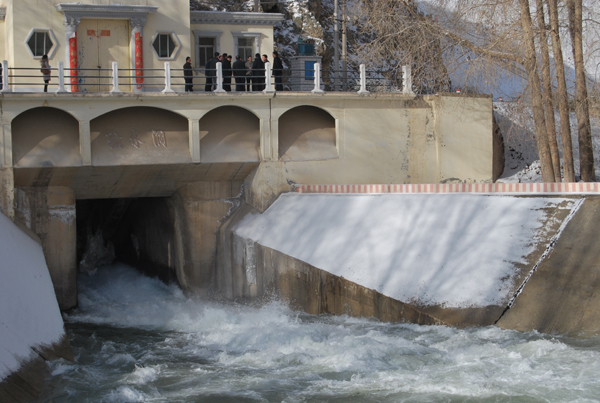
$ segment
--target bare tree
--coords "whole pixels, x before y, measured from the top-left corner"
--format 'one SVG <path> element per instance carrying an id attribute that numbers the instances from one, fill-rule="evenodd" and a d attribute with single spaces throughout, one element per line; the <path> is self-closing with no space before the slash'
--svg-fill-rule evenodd
<path id="1" fill-rule="evenodd" d="M 541 164 L 542 178 L 543 182 L 555 182 L 555 176 L 550 152 L 550 148 L 545 117 L 536 56 L 536 51 L 530 11 L 529 0 L 519 0 L 521 15 L 521 22 L 525 38 L 525 43 L 527 52 L 524 56 L 524 66 L 528 73 L 529 83 L 531 90 L 532 105 L 539 155 Z"/>
<path id="2" fill-rule="evenodd" d="M 556 133 L 556 125 L 554 111 L 553 93 L 552 89 L 550 65 L 550 60 L 547 34 L 546 30 L 545 15 L 543 0 L 536 0 L 536 14 L 538 25 L 538 29 L 540 48 L 542 59 L 542 72 L 543 98 L 545 111 L 546 127 L 554 173 L 555 178 L 555 182 L 561 182 L 561 171 L 560 158 Z"/>
<path id="3" fill-rule="evenodd" d="M 557 79 L 557 98 L 560 117 L 560 126 L 563 155 L 563 169 L 565 182 L 575 182 L 572 142 L 568 104 L 568 97 L 562 49 L 559 26 L 559 20 L 557 0 L 546 0 L 549 12 L 550 30 L 552 41 L 553 54 Z"/>
<path id="4" fill-rule="evenodd" d="M 583 52 L 582 27 L 582 0 L 567 0 L 567 6 L 569 17 L 569 30 L 571 38 L 574 59 L 576 78 L 576 86 L 575 109 L 578 123 L 579 139 L 580 167 L 581 179 L 586 182 L 595 181 L 595 176 L 593 152 L 591 134 L 591 127 L 589 113 L 589 107 L 587 91 L 587 80 L 586 76 Z"/>

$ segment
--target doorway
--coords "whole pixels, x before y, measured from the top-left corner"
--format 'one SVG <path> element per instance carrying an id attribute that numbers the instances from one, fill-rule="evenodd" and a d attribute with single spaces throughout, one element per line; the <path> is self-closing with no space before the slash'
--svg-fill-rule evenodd
<path id="1" fill-rule="evenodd" d="M 130 69 L 129 25 L 127 20 L 93 19 L 83 19 L 78 28 L 78 58 L 80 82 L 80 92 L 104 92 L 112 90 L 112 62 L 117 61 L 120 69 Z M 119 79 L 123 91 L 130 91 L 130 88 L 122 87 L 130 85 L 131 79 Z M 132 76 L 131 71 L 119 75 Z"/>

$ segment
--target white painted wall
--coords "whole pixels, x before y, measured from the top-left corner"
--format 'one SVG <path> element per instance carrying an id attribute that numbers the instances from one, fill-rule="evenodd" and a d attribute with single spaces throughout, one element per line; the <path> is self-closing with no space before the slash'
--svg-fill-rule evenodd
<path id="1" fill-rule="evenodd" d="M 26 234 L 4 215 L 0 214 L 0 381 L 11 373 L 19 369 L 22 363 L 36 355 L 31 348 L 58 342 L 64 334 L 64 326 L 44 256 L 42 246 Z"/>

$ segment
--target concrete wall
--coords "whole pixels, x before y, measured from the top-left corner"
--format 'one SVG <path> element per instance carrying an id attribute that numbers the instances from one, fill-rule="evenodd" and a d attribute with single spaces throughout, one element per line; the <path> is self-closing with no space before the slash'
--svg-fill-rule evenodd
<path id="1" fill-rule="evenodd" d="M 75 196 L 72 189 L 61 187 L 37 187 L 33 188 L 20 188 L 16 190 L 15 216 L 21 221 L 40 238 L 49 272 L 53 283 L 57 300 L 61 311 L 77 307 L 77 285 L 76 236 L 75 213 Z"/>
<path id="2" fill-rule="evenodd" d="M 329 314 L 376 318 L 385 321 L 405 321 L 424 325 L 443 324 L 440 320 L 409 305 L 393 299 L 317 268 L 280 252 L 235 235 L 233 231 L 237 222 L 249 213 L 257 212 L 245 203 L 221 228 L 219 239 L 219 255 L 217 279 L 216 285 L 222 297 L 249 302 L 277 299 L 284 301 L 293 308 L 312 314 Z"/>
<path id="3" fill-rule="evenodd" d="M 2 123 L 5 141 L 2 145 L 2 165 L 7 168 L 17 164 L 15 175 L 17 187 L 46 185 L 71 187 L 79 198 L 168 196 L 184 184 L 200 181 L 244 180 L 259 161 L 285 173 L 287 182 L 309 184 L 361 184 L 465 182 L 490 182 L 493 178 L 493 155 L 494 151 L 491 97 L 427 96 L 421 99 L 411 96 L 378 94 L 367 97 L 338 93 L 319 96 L 295 93 L 279 93 L 275 96 L 262 94 L 189 97 L 179 95 L 147 94 L 142 96 L 32 95 L 4 94 L 2 102 Z M 79 122 L 79 150 L 75 148 L 72 119 L 63 114 L 68 129 L 50 139 L 41 124 L 30 124 L 37 133 L 15 149 L 10 141 L 27 137 L 24 119 L 16 119 L 22 112 L 39 107 L 56 108 L 68 113 Z M 68 165 L 76 165 L 80 159 L 84 167 L 71 169 L 46 166 L 45 161 L 70 161 Z M 151 133 L 165 127 L 165 146 L 157 145 Z M 60 158 L 48 158 L 46 142 L 56 143 Z M 49 117 L 60 113 L 39 114 L 50 125 L 56 125 Z M 120 147 L 106 135 L 114 128 Z M 132 128 L 140 136 L 136 148 Z M 122 182 L 115 186 L 114 176 L 121 176 Z M 152 187 L 141 179 L 152 178 Z M 62 144 L 69 144 L 67 155 Z M 166 165 L 155 170 L 157 164 Z"/>
<path id="4" fill-rule="evenodd" d="M 535 330 L 544 333 L 568 334 L 579 337 L 600 334 L 600 250 L 597 245 L 599 229 L 596 223 L 600 220 L 600 197 L 585 198 L 584 203 L 567 225 L 548 256 L 542 260 L 511 308 L 499 319 L 497 325 L 502 328 L 527 332 Z"/>

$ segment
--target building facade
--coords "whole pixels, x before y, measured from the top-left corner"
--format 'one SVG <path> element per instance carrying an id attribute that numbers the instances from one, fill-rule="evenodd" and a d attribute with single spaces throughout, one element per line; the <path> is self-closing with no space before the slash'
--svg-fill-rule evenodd
<path id="1" fill-rule="evenodd" d="M 113 62 L 118 62 L 120 82 L 124 91 L 143 92 L 164 89 L 164 62 L 171 62 L 174 90 L 183 90 L 182 66 L 189 55 L 199 75 L 210 55 L 218 52 L 244 56 L 256 53 L 269 54 L 274 50 L 273 26 L 284 18 L 281 14 L 212 12 L 190 11 L 189 0 L 120 0 L 118 4 L 111 4 L 106 0 L 83 0 L 77 3 L 31 0 L 0 0 L 0 56 L 12 69 L 11 84 L 17 84 L 16 91 L 42 91 L 43 83 L 40 74 L 40 60 L 45 53 L 52 68 L 56 68 L 59 61 L 64 64 L 67 89 L 72 92 L 93 92 L 109 90 Z M 57 83 L 57 79 L 51 79 L 51 87 Z"/>

